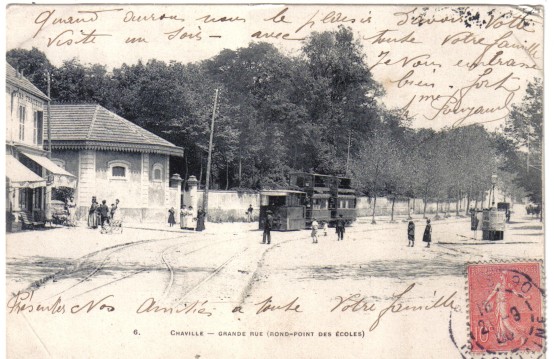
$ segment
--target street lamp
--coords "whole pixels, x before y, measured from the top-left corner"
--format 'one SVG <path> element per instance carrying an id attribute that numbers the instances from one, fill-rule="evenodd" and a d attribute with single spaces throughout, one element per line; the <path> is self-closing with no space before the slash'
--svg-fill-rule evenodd
<path id="1" fill-rule="evenodd" d="M 497 173 L 493 173 L 491 177 L 492 189 L 492 205 L 494 208 L 495 204 L 495 186 L 497 182 L 498 176 L 495 174 Z"/>

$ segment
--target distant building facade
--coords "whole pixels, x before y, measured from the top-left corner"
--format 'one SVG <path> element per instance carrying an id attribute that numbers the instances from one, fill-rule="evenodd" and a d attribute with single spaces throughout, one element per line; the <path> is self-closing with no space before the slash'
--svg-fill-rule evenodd
<path id="1" fill-rule="evenodd" d="M 85 220 L 93 195 L 100 202 L 105 199 L 110 206 L 118 198 L 124 221 L 157 222 L 167 220 L 168 209 L 172 207 L 179 208 L 181 200 L 181 179 L 178 175 L 170 176 L 170 156 L 183 157 L 183 149 L 149 132 L 99 105 L 93 104 L 52 104 L 51 109 L 51 133 L 52 161 L 77 177 L 78 185 L 75 194 L 77 205 L 77 217 Z"/>
<path id="2" fill-rule="evenodd" d="M 76 184 L 75 177 L 57 165 L 48 158 L 48 153 L 44 148 L 44 142 L 46 123 L 46 112 L 49 98 L 13 67 L 7 64 L 6 72 L 6 205 L 8 230 L 15 230 L 20 229 L 20 215 L 25 212 L 31 221 L 44 221 L 47 215 L 46 210 L 49 205 L 52 189 L 56 187 L 66 187 L 75 188 Z"/>

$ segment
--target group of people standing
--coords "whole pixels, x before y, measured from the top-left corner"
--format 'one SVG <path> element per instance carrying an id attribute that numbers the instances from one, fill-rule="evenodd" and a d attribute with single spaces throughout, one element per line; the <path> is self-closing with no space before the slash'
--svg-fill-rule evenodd
<path id="1" fill-rule="evenodd" d="M 263 233 L 262 244 L 271 244 L 271 231 L 273 228 L 274 223 L 273 214 L 271 210 L 267 210 L 266 215 Z M 340 215 L 335 224 L 335 231 L 337 235 L 337 240 L 341 242 L 344 238 L 346 223 L 342 215 Z M 318 233 L 320 224 L 315 218 L 311 224 L 311 233 L 312 243 L 318 243 Z M 328 232 L 328 222 L 322 221 L 323 236 L 327 236 Z"/>
<path id="2" fill-rule="evenodd" d="M 192 205 L 187 207 L 183 205 L 180 211 L 180 225 L 181 229 L 186 229 L 190 230 L 203 231 L 205 228 L 205 218 L 206 214 L 201 207 L 195 217 Z M 168 222 L 170 227 L 173 227 L 176 223 L 176 219 L 175 217 L 176 213 L 173 207 L 169 211 Z"/>
<path id="3" fill-rule="evenodd" d="M 344 238 L 345 229 L 346 225 L 346 221 L 344 219 L 342 213 L 335 223 L 335 231 L 337 235 L 337 240 L 341 242 Z M 310 225 L 312 230 L 311 235 L 312 239 L 312 243 L 318 243 L 318 234 L 320 223 L 315 218 Z M 327 237 L 328 231 L 328 223 L 322 220 L 322 225 L 323 235 Z"/>
<path id="4" fill-rule="evenodd" d="M 423 238 L 423 242 L 427 243 L 426 248 L 429 248 L 431 243 L 431 237 L 432 231 L 431 220 L 427 218 L 427 223 L 424 231 Z M 409 244 L 408 242 L 408 247 L 414 247 L 415 237 L 415 225 L 414 223 L 411 219 L 408 224 L 408 232 L 407 230 Z"/>
<path id="5" fill-rule="evenodd" d="M 107 207 L 106 200 L 102 200 L 101 204 L 98 203 L 96 196 L 93 196 L 91 205 L 89 209 L 88 222 L 88 227 L 94 229 L 99 227 L 103 227 L 113 221 L 121 221 L 121 214 L 119 210 L 119 199 L 115 199 L 115 203 L 111 203 L 111 207 Z"/>

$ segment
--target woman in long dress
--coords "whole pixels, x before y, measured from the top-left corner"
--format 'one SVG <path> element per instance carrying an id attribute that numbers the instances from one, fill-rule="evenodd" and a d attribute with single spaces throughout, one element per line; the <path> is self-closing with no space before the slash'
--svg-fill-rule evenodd
<path id="1" fill-rule="evenodd" d="M 115 205 L 111 210 L 111 217 L 112 221 L 121 221 L 122 219 L 122 214 L 119 208 L 119 199 L 116 199 Z"/>
<path id="2" fill-rule="evenodd" d="M 198 210 L 197 219 L 196 231 L 203 231 L 205 228 L 205 217 L 206 213 L 204 212 L 202 208 L 201 208 Z"/>
<path id="3" fill-rule="evenodd" d="M 426 249 L 430 247 L 432 230 L 431 224 L 431 220 L 429 219 L 427 219 L 427 224 L 425 228 L 423 237 L 423 241 L 427 243 Z"/>
<path id="4" fill-rule="evenodd" d="M 511 309 L 509 303 L 511 302 L 509 297 L 515 296 L 526 299 L 530 297 L 518 291 L 513 284 L 508 282 L 509 273 L 505 270 L 500 273 L 500 280 L 485 301 L 484 306 L 486 312 L 490 312 L 494 310 L 495 320 L 496 318 L 495 328 L 496 335 L 499 345 L 505 345 L 509 341 L 513 341 L 520 346 L 524 345 L 526 338 L 526 332 L 513 317 L 510 313 Z"/>
<path id="5" fill-rule="evenodd" d="M 189 206 L 185 214 L 185 228 L 194 230 L 195 229 L 195 225 L 193 207 L 191 206 Z"/>
<path id="6" fill-rule="evenodd" d="M 91 206 L 89 209 L 88 221 L 87 222 L 89 228 L 97 229 L 99 221 L 98 214 L 98 206 L 99 206 L 97 202 L 96 197 L 92 197 L 92 201 Z"/>
<path id="7" fill-rule="evenodd" d="M 72 195 L 67 202 L 66 206 L 68 211 L 68 225 L 71 226 L 76 226 L 76 204 Z"/>
<path id="8" fill-rule="evenodd" d="M 180 225 L 181 229 L 186 229 L 186 215 L 187 211 L 185 205 L 182 205 L 180 212 Z"/>

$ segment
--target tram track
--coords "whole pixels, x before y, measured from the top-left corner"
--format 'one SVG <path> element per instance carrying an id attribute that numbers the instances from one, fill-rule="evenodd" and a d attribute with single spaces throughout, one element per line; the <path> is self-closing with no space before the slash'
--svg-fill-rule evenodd
<path id="1" fill-rule="evenodd" d="M 96 274 L 102 269 L 108 260 L 113 254 L 132 247 L 169 240 L 174 240 L 182 237 L 182 235 L 178 236 L 165 238 L 150 239 L 133 242 L 129 242 L 108 247 L 89 253 L 77 259 L 76 264 L 65 268 L 53 274 L 47 276 L 33 283 L 24 290 L 36 290 L 42 288 L 49 281 L 55 282 L 65 277 L 69 278 L 73 274 L 77 273 L 87 267 L 87 263 L 92 262 L 94 257 L 103 253 L 108 252 L 101 258 L 100 263 L 96 265 L 82 278 L 67 288 L 62 291 L 50 296 L 41 301 L 45 301 L 61 295 L 91 279 Z"/>
<path id="2" fill-rule="evenodd" d="M 163 299 L 167 298 L 170 294 L 175 282 L 175 274 L 174 267 L 171 262 L 165 255 L 176 248 L 180 247 L 179 243 L 178 245 L 168 247 L 162 251 L 161 255 L 161 259 L 163 263 L 166 267 L 169 274 L 169 278 L 166 285 L 161 297 Z M 231 239 L 227 239 L 214 242 L 211 242 L 208 244 L 199 248 L 195 249 L 180 255 L 180 258 L 202 250 L 216 245 L 222 243 L 227 242 L 233 240 L 232 237 Z"/>
<path id="3" fill-rule="evenodd" d="M 175 271 L 173 266 L 167 255 L 170 253 L 175 253 L 175 250 L 184 246 L 191 246 L 205 240 L 204 238 L 197 238 L 196 240 L 179 243 L 171 245 L 162 249 L 160 253 L 160 263 L 164 265 L 165 269 L 169 276 L 163 290 L 161 299 L 167 298 L 170 294 L 174 286 L 175 280 Z M 112 279 L 95 287 L 75 295 L 70 298 L 75 298 L 90 293 L 108 286 L 131 278 L 137 275 L 151 270 L 153 268 L 144 268 L 114 279 Z M 71 289 L 76 288 L 77 285 L 83 283 L 87 280 L 86 278 L 91 279 L 102 267 L 113 252 L 108 255 L 100 265 L 85 278 L 72 286 L 61 292 L 44 300 L 66 293 Z M 182 258 L 191 254 L 233 239 L 233 238 L 212 242 L 199 248 L 196 248 L 180 255 L 179 257 Z M 182 237 L 173 237 L 167 239 L 173 239 L 180 238 Z M 121 263 L 118 258 L 118 262 Z"/>

